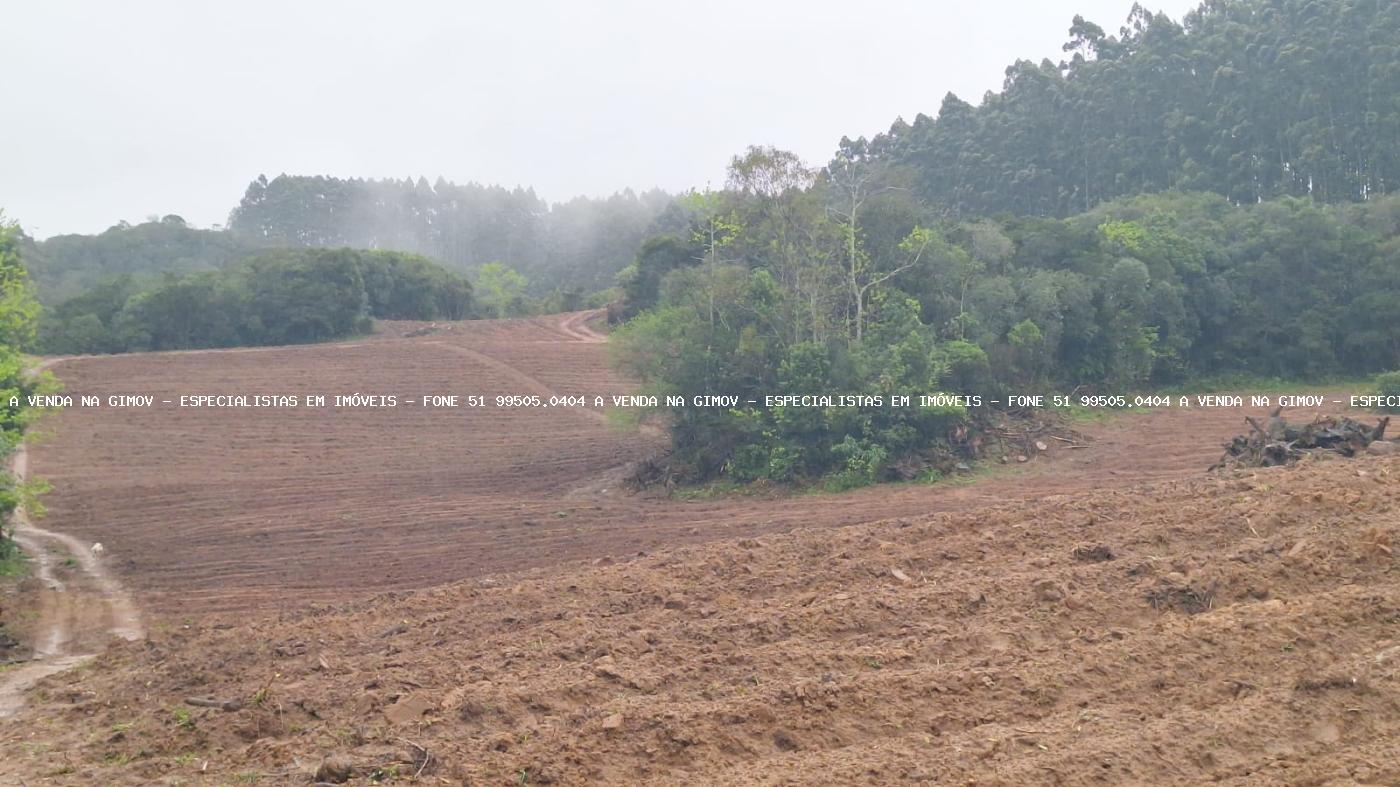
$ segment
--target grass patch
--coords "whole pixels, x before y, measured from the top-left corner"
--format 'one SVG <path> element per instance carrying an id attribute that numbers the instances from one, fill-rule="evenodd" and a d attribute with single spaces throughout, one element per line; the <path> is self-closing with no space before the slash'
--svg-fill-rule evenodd
<path id="1" fill-rule="evenodd" d="M 619 408 L 615 407 L 603 410 L 606 422 L 614 431 L 623 432 L 633 432 L 640 428 L 649 411 L 641 408 Z"/>
<path id="2" fill-rule="evenodd" d="M 934 468 L 925 469 L 918 477 L 908 480 L 882 480 L 853 483 L 850 478 L 837 473 L 813 479 L 784 484 L 766 480 L 739 482 L 724 477 L 701 484 L 680 486 L 670 492 L 670 499 L 685 501 L 701 501 L 736 497 L 768 499 L 788 497 L 837 495 L 861 488 L 959 487 L 974 484 L 990 478 L 1021 474 L 1035 466 L 1036 462 L 1002 464 L 993 460 L 969 461 L 970 469 L 946 474 Z"/>
<path id="3" fill-rule="evenodd" d="M 671 492 L 670 498 L 684 501 L 717 499 L 734 496 L 749 497 L 770 496 L 774 490 L 773 484 L 761 482 L 742 483 L 722 478 L 698 485 L 678 487 Z"/>
<path id="4" fill-rule="evenodd" d="M 14 541 L 5 536 L 0 536 L 0 577 L 22 577 L 28 574 L 30 567 L 30 562 Z"/>
<path id="5" fill-rule="evenodd" d="M 182 706 L 175 706 L 171 712 L 173 718 L 178 726 L 185 729 L 193 730 L 196 726 L 190 710 Z"/>

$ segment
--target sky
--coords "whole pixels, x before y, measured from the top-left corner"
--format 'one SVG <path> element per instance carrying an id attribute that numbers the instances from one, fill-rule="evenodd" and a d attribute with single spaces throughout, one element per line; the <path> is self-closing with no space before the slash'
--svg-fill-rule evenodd
<path id="1" fill-rule="evenodd" d="M 813 164 L 825 164 L 842 136 L 869 136 L 887 129 L 895 118 L 934 113 L 949 90 L 974 103 L 1001 85 L 1005 67 L 1018 58 L 1058 60 L 1076 12 L 1113 33 L 1127 19 L 1132 0 L 895 0 L 862 4 L 847 0 L 555 1 L 377 0 L 99 1 L 47 0 L 9 4 L 3 15 L 8 34 L 0 52 L 0 210 L 34 236 L 99 232 L 119 221 L 176 213 L 199 227 L 221 224 L 259 173 L 437 179 L 530 187 L 550 201 L 656 187 L 672 191 L 722 185 L 729 158 L 756 143 L 794 151 Z M 1178 19 L 1199 0 L 1158 0 L 1144 4 Z"/>

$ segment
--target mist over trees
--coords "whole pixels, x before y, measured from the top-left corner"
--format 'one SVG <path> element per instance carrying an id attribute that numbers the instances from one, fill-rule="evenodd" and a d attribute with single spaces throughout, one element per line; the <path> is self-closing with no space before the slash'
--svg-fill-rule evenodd
<path id="1" fill-rule="evenodd" d="M 570 290 L 593 291 L 612 286 L 614 274 L 634 256 L 638 246 L 672 199 L 662 191 L 633 192 L 629 190 L 601 199 L 581 197 L 552 206 L 527 189 L 452 183 L 440 178 L 431 185 L 426 179 L 376 180 L 279 175 L 270 180 L 262 176 L 253 181 L 229 219 L 229 231 L 241 242 L 265 246 L 310 247 L 350 247 L 410 251 L 426 255 L 453 269 L 473 273 L 484 265 L 497 262 L 525 276 L 531 294 Z"/>

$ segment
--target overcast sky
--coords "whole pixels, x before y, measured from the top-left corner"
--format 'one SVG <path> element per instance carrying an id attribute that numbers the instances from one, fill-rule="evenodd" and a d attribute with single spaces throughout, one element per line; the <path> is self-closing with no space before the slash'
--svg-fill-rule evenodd
<path id="1" fill-rule="evenodd" d="M 0 208 L 36 236 L 100 231 L 119 221 L 175 212 L 201 227 L 222 222 L 258 173 L 383 177 L 419 176 L 532 187 L 549 201 L 653 187 L 675 190 L 721 183 L 728 158 L 751 144 L 773 144 L 823 164 L 841 137 L 884 131 L 896 117 L 935 112 L 949 90 L 976 104 L 986 90 L 999 88 L 1005 67 L 1017 57 L 1058 59 L 1076 12 L 1114 32 L 1128 15 L 1132 0 L 1050 0 L 854 2 L 821 0 L 528 2 L 286 0 L 69 2 L 46 0 L 8 4 L 0 60 L 4 88 L 0 114 Z M 1179 19 L 1197 0 L 1158 0 L 1144 4 Z"/>

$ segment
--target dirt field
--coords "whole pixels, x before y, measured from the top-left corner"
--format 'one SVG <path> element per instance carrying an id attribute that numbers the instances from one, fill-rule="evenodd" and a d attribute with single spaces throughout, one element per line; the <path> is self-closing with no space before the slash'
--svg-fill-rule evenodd
<path id="1" fill-rule="evenodd" d="M 22 725 L 5 726 L 0 773 L 28 784 L 309 783 L 326 757 L 344 757 L 361 785 L 376 780 L 430 784 L 1196 784 L 1395 784 L 1400 781 L 1400 590 L 1392 551 L 1400 522 L 1400 460 L 1362 459 L 1076 495 L 844 528 L 823 528 L 686 548 L 610 565 L 473 582 L 222 629 L 202 622 L 156 627 L 148 644 L 118 644 L 88 667 L 48 678 L 33 696 Z M 188 696 L 243 700 L 247 706 L 230 712 L 181 705 Z"/>
<path id="2" fill-rule="evenodd" d="M 877 488 L 839 495 L 682 501 L 627 494 L 616 486 L 623 465 L 659 447 L 656 435 L 611 426 L 604 414 L 580 409 L 432 411 L 403 407 L 372 411 L 68 410 L 52 420 L 29 462 L 55 486 L 44 526 L 106 547 L 101 563 L 126 585 L 144 617 L 146 640 L 116 643 L 73 670 L 39 679 L 20 715 L 0 723 L 0 782 L 32 784 L 309 784 L 325 757 L 345 757 L 354 783 L 513 784 L 1259 783 L 1400 784 L 1400 592 L 1392 548 L 1400 523 L 1400 459 L 1370 457 L 1208 477 L 1221 440 L 1242 429 L 1238 410 L 1139 412 L 1082 428 L 1093 440 L 972 483 Z M 306 393 L 604 394 L 628 390 L 605 364 L 606 346 L 581 314 L 439 327 L 391 323 L 372 339 L 340 345 L 69 360 L 55 367 L 71 394 Z M 184 704 L 191 697 L 238 702 L 229 712 Z"/>
<path id="3" fill-rule="evenodd" d="M 1068 451 L 1056 442 L 1046 460 L 971 486 L 883 488 L 779 500 L 660 500 L 625 494 L 617 483 L 624 465 L 661 447 L 660 436 L 610 426 L 598 410 L 503 408 L 328 410 L 181 409 L 167 406 L 149 410 L 68 409 L 44 424 L 45 438 L 31 450 L 34 473 L 53 484 L 48 521 L 80 539 L 105 543 L 108 564 L 131 586 L 140 607 L 162 616 L 298 609 L 308 601 L 333 602 L 367 592 L 426 587 L 470 577 L 659 549 L 672 545 L 964 508 L 1016 497 L 1039 497 L 1197 474 L 1218 457 L 1218 442 L 1242 429 L 1241 413 L 1227 410 L 1135 414 L 1087 430 L 1096 438 L 1088 449 Z M 186 394 L 395 394 L 409 400 L 433 393 L 607 395 L 631 390 L 608 368 L 606 346 L 578 314 L 538 319 L 444 324 L 451 329 L 405 339 L 422 324 L 389 323 L 371 340 L 335 345 L 89 358 L 62 362 L 53 369 L 73 396 L 147 393 L 158 401 Z"/>

